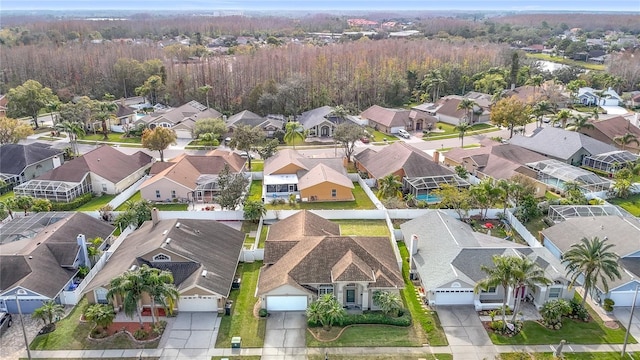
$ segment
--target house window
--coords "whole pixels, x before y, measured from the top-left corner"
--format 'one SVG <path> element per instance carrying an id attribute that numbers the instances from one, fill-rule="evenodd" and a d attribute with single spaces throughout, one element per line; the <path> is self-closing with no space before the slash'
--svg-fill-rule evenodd
<path id="1" fill-rule="evenodd" d="M 160 190 L 156 190 L 155 193 L 156 199 L 160 199 L 161 197 Z"/>
<path id="2" fill-rule="evenodd" d="M 562 292 L 562 288 L 550 288 L 549 290 L 549 294 L 548 298 L 551 299 L 555 299 L 560 298 Z"/>
<path id="3" fill-rule="evenodd" d="M 175 190 L 171 190 L 171 198 L 174 199 L 176 198 L 176 192 Z"/>
<path id="4" fill-rule="evenodd" d="M 331 197 L 334 198 L 337 196 L 337 191 L 336 189 L 332 189 L 331 192 Z"/>
<path id="5" fill-rule="evenodd" d="M 497 289 L 495 286 L 494 287 L 490 287 L 486 290 L 481 290 L 481 293 L 491 293 L 495 294 Z"/>
<path id="6" fill-rule="evenodd" d="M 107 192 L 107 185 L 106 183 L 102 183 L 102 192 Z"/>
<path id="7" fill-rule="evenodd" d="M 168 256 L 162 253 L 156 255 L 152 258 L 154 262 L 166 262 L 171 261 L 171 258 Z"/>
<path id="8" fill-rule="evenodd" d="M 334 289 L 332 284 L 331 286 L 330 284 L 328 285 L 320 285 L 318 288 L 318 296 L 321 296 L 327 294 L 332 294 L 334 293 Z"/>

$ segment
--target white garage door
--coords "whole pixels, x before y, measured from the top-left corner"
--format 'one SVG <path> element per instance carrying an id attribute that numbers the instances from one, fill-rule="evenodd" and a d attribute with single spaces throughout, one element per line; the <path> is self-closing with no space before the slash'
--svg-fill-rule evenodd
<path id="1" fill-rule="evenodd" d="M 474 293 L 472 289 L 460 289 L 458 290 L 436 290 L 436 305 L 473 305 L 474 301 Z"/>
<path id="2" fill-rule="evenodd" d="M 178 307 L 179 311 L 184 312 L 216 312 L 218 309 L 217 302 L 217 298 L 214 296 L 181 296 L 178 303 Z"/>
<path id="3" fill-rule="evenodd" d="M 193 137 L 191 133 L 192 132 L 188 130 L 178 129 L 179 130 L 175 130 L 175 132 L 177 136 L 177 138 L 182 139 L 192 139 Z"/>
<path id="4" fill-rule="evenodd" d="M 267 296 L 266 300 L 267 304 L 267 311 L 302 311 L 306 310 L 307 306 L 307 296 Z"/>
<path id="5" fill-rule="evenodd" d="M 621 306 L 628 307 L 632 306 L 633 299 L 634 297 L 635 291 L 612 291 L 610 298 L 615 302 L 615 306 Z M 640 305 L 640 295 L 636 301 L 636 305 Z"/>

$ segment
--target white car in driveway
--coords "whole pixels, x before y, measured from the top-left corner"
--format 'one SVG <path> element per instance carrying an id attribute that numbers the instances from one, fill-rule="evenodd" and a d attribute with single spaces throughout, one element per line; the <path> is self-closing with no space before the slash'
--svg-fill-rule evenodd
<path id="1" fill-rule="evenodd" d="M 397 135 L 408 140 L 411 136 L 408 131 L 407 131 L 404 129 L 399 129 Z"/>

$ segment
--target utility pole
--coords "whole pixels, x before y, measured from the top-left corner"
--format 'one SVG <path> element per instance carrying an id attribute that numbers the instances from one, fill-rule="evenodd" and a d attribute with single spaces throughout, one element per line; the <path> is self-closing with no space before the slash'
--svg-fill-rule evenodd
<path id="1" fill-rule="evenodd" d="M 634 313 L 639 286 L 636 286 L 635 292 L 632 305 L 630 316 L 628 324 L 625 335 L 623 347 L 621 353 L 621 358 L 624 358 L 628 341 L 628 339 L 630 331 L 630 326 L 631 328 Z"/>

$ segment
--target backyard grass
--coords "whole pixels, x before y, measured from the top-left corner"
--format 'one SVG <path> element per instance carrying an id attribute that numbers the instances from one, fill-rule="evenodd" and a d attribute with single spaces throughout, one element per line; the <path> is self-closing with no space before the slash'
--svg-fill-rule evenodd
<path id="1" fill-rule="evenodd" d="M 420 334 L 416 334 L 415 328 L 411 326 L 406 327 L 386 325 L 354 325 L 345 329 L 339 337 L 333 341 L 322 341 L 316 340 L 314 336 L 307 331 L 306 336 L 306 347 L 371 347 L 375 346 L 390 347 L 414 347 L 422 345 Z M 325 334 L 327 338 L 334 338 L 342 328 L 338 327 L 333 327 L 329 334 Z M 313 328 L 312 331 L 326 332 L 323 328 Z"/>
<path id="2" fill-rule="evenodd" d="M 422 359 L 427 360 L 452 360 L 453 356 L 450 354 L 432 354 L 424 353 L 426 354 L 414 355 L 390 354 L 366 355 L 346 355 L 330 354 L 329 357 L 332 360 L 386 360 L 390 359 L 399 360 L 418 360 Z M 307 360 L 325 360 L 325 355 L 307 355 Z"/>
<path id="3" fill-rule="evenodd" d="M 87 134 L 80 139 L 78 139 L 78 142 L 83 142 L 83 141 L 87 142 L 91 141 L 106 142 L 127 143 L 132 144 L 141 144 L 141 137 L 130 137 L 124 138 L 122 133 L 108 133 L 108 140 L 104 140 L 104 135 L 100 133 L 96 134 Z"/>
<path id="4" fill-rule="evenodd" d="M 572 66 L 592 70 L 601 71 L 605 71 L 605 65 L 603 64 L 588 63 L 586 62 L 573 60 L 571 59 L 566 59 L 562 57 L 555 57 L 550 55 L 544 54 L 531 54 L 529 53 L 525 55 L 529 58 L 532 58 L 540 60 L 544 60 L 553 62 Z"/>
<path id="5" fill-rule="evenodd" d="M 606 200 L 613 204 L 621 207 L 636 217 L 640 216 L 640 194 L 635 194 L 625 199 L 619 198 L 613 198 Z"/>
<path id="6" fill-rule="evenodd" d="M 90 201 L 80 207 L 75 210 L 77 211 L 93 211 L 98 210 L 102 207 L 108 204 L 116 195 L 115 195 L 106 194 L 101 196 L 92 198 Z"/>
<path id="7" fill-rule="evenodd" d="M 5 202 L 11 198 L 15 197 L 14 196 L 14 192 L 12 191 L 11 191 L 4 194 L 0 195 L 0 202 Z"/>
<path id="8" fill-rule="evenodd" d="M 152 203 L 154 207 L 161 211 L 188 211 L 188 204 L 180 203 L 162 203 L 158 204 Z M 115 209 L 115 211 L 126 211 L 128 207 L 127 202 L 136 202 L 142 200 L 140 191 L 137 191 L 128 199 L 122 204 Z"/>
<path id="9" fill-rule="evenodd" d="M 341 235 L 368 236 L 384 236 L 388 237 L 390 234 L 387 226 L 385 220 L 331 220 L 340 225 L 340 231 Z"/>
<path id="10" fill-rule="evenodd" d="M 254 172 L 259 172 L 263 171 L 264 167 L 264 161 L 260 160 L 255 160 L 254 158 L 251 163 L 251 171 Z M 247 165 L 248 167 L 248 164 Z"/>
<path id="11" fill-rule="evenodd" d="M 248 200 L 257 201 L 261 201 L 262 197 L 262 181 L 260 180 L 253 180 L 251 183 L 249 192 L 248 196 Z"/>
<path id="12" fill-rule="evenodd" d="M 429 345 L 434 346 L 446 346 L 448 343 L 444 331 L 441 326 L 436 312 L 429 311 L 425 311 L 422 307 L 415 288 L 409 277 L 409 273 L 408 262 L 403 261 L 402 271 L 405 284 L 405 288 L 401 291 L 401 295 L 406 306 L 411 313 L 414 326 L 419 326 L 426 334 Z M 397 242 L 402 259 L 408 258 L 408 250 L 404 242 Z"/>
<path id="13" fill-rule="evenodd" d="M 287 202 L 284 204 L 266 204 L 266 208 L 269 210 L 283 210 L 306 209 L 332 209 L 336 210 L 341 209 L 366 210 L 371 209 L 375 209 L 375 206 L 358 183 L 354 183 L 353 194 L 356 200 L 352 201 L 332 202 L 299 202 L 291 205 Z"/>
<path id="14" fill-rule="evenodd" d="M 265 243 L 268 233 L 268 231 L 269 227 L 263 224 L 260 235 L 258 246 L 258 248 L 264 248 Z"/>
<path id="15" fill-rule="evenodd" d="M 620 353 L 614 352 L 580 353 L 564 352 L 562 357 L 566 360 L 621 360 Z M 550 352 L 548 353 L 528 353 L 519 352 L 515 353 L 501 353 L 497 359 L 504 360 L 552 360 L 559 359 Z M 627 353 L 628 359 L 640 359 L 640 354 Z"/>
<path id="16" fill-rule="evenodd" d="M 232 316 L 222 316 L 218 336 L 216 343 L 216 348 L 231 348 L 231 338 L 239 335 L 242 339 L 242 348 L 259 348 L 263 346 L 266 326 L 266 318 L 255 317 L 253 313 L 254 307 L 259 298 L 254 297 L 262 261 L 252 263 L 239 263 L 237 272 L 242 280 L 242 286 L 238 289 L 232 289 L 228 300 L 233 300 Z"/>
<path id="17" fill-rule="evenodd" d="M 48 334 L 36 336 L 31 343 L 30 348 L 33 350 L 87 350 L 110 349 L 126 349 L 149 348 L 157 348 L 159 340 L 150 343 L 142 344 L 138 344 L 130 340 L 129 336 L 125 334 L 120 334 L 99 342 L 90 341 L 88 338 L 92 326 L 89 322 L 80 323 L 80 317 L 88 306 L 87 300 L 84 297 L 76 306 L 67 317 L 56 323 L 56 330 Z"/>
<path id="18" fill-rule="evenodd" d="M 538 236 L 539 232 L 547 228 L 548 228 L 548 226 L 543 219 L 547 216 L 543 215 L 532 219 L 524 225 L 534 237 L 538 238 Z"/>

